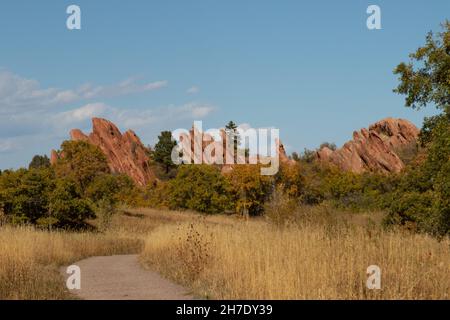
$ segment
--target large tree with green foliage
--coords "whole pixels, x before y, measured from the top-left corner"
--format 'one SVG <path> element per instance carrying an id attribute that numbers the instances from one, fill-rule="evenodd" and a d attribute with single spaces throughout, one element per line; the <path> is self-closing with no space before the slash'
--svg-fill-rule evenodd
<path id="1" fill-rule="evenodd" d="M 34 223 L 46 213 L 48 208 L 49 203 L 48 199 L 54 188 L 55 184 L 53 171 L 49 168 L 42 169 L 20 169 L 16 171 L 9 170 L 4 172 L 0 177 L 0 212 L 3 212 L 14 223 Z"/>
<path id="2" fill-rule="evenodd" d="M 181 166 L 175 179 L 169 181 L 169 206 L 172 208 L 190 209 L 206 213 L 221 213 L 233 207 L 230 195 L 230 189 L 229 185 L 217 167 L 212 165 L 202 164 L 197 165 L 192 164 Z"/>
<path id="3" fill-rule="evenodd" d="M 418 109 L 431 104 L 443 111 L 440 115 L 425 119 L 419 138 L 422 146 L 428 151 L 424 161 L 417 161 L 415 166 L 408 168 L 397 191 L 389 220 L 404 224 L 413 223 L 417 229 L 441 236 L 450 233 L 450 205 L 449 201 L 450 179 L 449 169 L 450 165 L 450 22 L 446 21 L 443 25 L 443 31 L 436 35 L 431 32 L 427 35 L 425 44 L 410 55 L 410 63 L 400 63 L 393 72 L 399 75 L 400 85 L 393 91 L 406 95 L 405 106 Z"/>
<path id="4" fill-rule="evenodd" d="M 59 152 L 60 158 L 55 166 L 55 171 L 58 178 L 68 178 L 75 182 L 78 189 L 79 193 L 83 194 L 90 183 L 98 176 L 103 174 L 110 173 L 106 158 L 102 151 L 96 146 L 84 141 L 64 141 Z"/>
<path id="5" fill-rule="evenodd" d="M 438 33 L 429 32 L 426 38 L 426 42 L 424 46 L 418 48 L 414 53 L 410 54 L 410 60 L 408 63 L 402 62 L 395 68 L 394 73 L 399 75 L 400 84 L 393 92 L 406 95 L 406 106 L 414 108 L 419 108 L 424 107 L 431 103 L 448 113 L 450 105 L 450 21 L 446 21 L 443 25 L 443 31 Z"/>
<path id="6" fill-rule="evenodd" d="M 166 174 L 168 174 L 171 168 L 173 168 L 176 166 L 173 162 L 171 156 L 173 148 L 175 147 L 177 143 L 172 137 L 172 133 L 169 131 L 162 131 L 158 137 L 158 141 L 156 145 L 152 154 L 153 160 L 164 168 Z"/>
<path id="7" fill-rule="evenodd" d="M 33 169 L 42 168 L 46 168 L 50 167 L 50 160 L 47 155 L 42 156 L 40 155 L 35 155 L 29 165 L 29 169 L 35 168 Z"/>

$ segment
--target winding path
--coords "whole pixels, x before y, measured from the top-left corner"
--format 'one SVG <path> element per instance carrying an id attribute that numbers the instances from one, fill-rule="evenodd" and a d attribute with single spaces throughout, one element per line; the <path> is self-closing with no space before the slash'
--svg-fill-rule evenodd
<path id="1" fill-rule="evenodd" d="M 73 289 L 69 291 L 81 299 L 94 300 L 164 300 L 168 299 L 175 300 L 182 300 L 193 299 L 186 289 L 162 277 L 157 273 L 143 269 L 139 263 L 137 255 L 116 255 L 112 256 L 98 256 L 85 259 L 73 264 L 79 266 L 81 271 L 81 290 Z M 66 267 L 61 270 L 66 280 L 70 276 L 66 273 Z"/>

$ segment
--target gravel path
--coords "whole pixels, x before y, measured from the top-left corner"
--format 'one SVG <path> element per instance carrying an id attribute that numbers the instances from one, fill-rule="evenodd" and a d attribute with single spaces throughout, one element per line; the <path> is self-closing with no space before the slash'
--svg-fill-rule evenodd
<path id="1" fill-rule="evenodd" d="M 113 256 L 97 256 L 82 260 L 73 264 L 79 266 L 81 271 L 81 290 L 73 289 L 69 291 L 82 299 L 93 300 L 164 300 L 168 299 L 175 300 L 179 300 L 194 299 L 186 290 L 186 289 L 163 278 L 157 273 L 143 269 L 139 263 L 137 255 L 117 255 Z M 66 280 L 70 276 L 66 273 L 66 267 L 61 270 Z"/>

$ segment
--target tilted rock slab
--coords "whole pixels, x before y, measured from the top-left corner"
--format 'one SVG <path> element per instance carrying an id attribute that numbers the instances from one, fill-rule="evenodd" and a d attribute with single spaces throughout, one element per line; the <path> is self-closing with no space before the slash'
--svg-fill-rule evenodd
<path id="1" fill-rule="evenodd" d="M 343 145 L 343 147 L 334 151 L 326 147 L 317 152 L 316 156 L 319 161 L 331 163 L 336 165 L 343 170 L 358 173 L 369 171 L 387 173 L 398 172 L 402 170 L 405 165 L 398 155 L 398 152 L 417 143 L 419 129 L 413 124 L 407 120 L 391 118 L 386 118 L 369 126 L 369 130 L 364 128 L 359 131 L 353 131 L 353 140 L 349 141 Z"/>
<path id="2" fill-rule="evenodd" d="M 76 141 L 86 141 L 100 148 L 105 155 L 107 159 L 109 167 L 112 173 L 119 173 L 128 175 L 131 178 L 140 186 L 144 186 L 150 181 L 154 180 L 155 176 L 149 165 L 150 156 L 149 155 L 150 149 L 144 146 L 134 131 L 129 130 L 122 134 L 116 126 L 111 122 L 107 120 L 99 118 L 92 118 L 93 130 L 89 135 L 84 134 L 80 129 L 72 129 L 70 133 L 71 140 Z M 51 164 L 57 163 L 58 156 L 56 152 L 52 150 L 51 159 Z"/>

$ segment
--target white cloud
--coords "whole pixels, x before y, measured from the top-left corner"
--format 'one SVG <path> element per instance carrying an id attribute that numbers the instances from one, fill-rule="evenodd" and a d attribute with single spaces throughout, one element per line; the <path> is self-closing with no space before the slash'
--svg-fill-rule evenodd
<path id="1" fill-rule="evenodd" d="M 90 122 L 91 117 L 104 117 L 120 126 L 133 129 L 140 128 L 157 123 L 173 123 L 182 120 L 197 120 L 206 117 L 216 108 L 212 105 L 195 102 L 191 102 L 180 106 L 169 105 L 164 107 L 143 109 L 139 108 L 119 108 L 110 106 L 103 103 L 91 103 L 75 109 L 55 114 L 49 118 L 48 125 L 58 128 L 63 128 L 67 131 L 72 126 L 76 126 L 84 122 Z"/>
<path id="2" fill-rule="evenodd" d="M 158 81 L 145 83 L 141 84 L 137 83 L 136 78 L 129 78 L 117 84 L 96 86 L 91 84 L 84 84 L 77 88 L 72 89 L 42 88 L 37 80 L 27 79 L 7 71 L 0 71 L 0 115 L 8 115 L 39 110 L 43 110 L 55 107 L 61 107 L 65 105 L 83 100 L 114 97 L 157 90 L 166 87 L 169 81 Z"/>
<path id="3" fill-rule="evenodd" d="M 157 90 L 165 87 L 168 85 L 168 81 L 158 81 L 141 84 L 136 83 L 135 78 L 130 78 L 123 81 L 118 84 L 107 86 L 94 86 L 90 84 L 85 84 L 75 91 L 75 95 L 76 95 L 83 99 L 92 99 L 99 98 L 120 96 L 151 91 Z"/>
<path id="4" fill-rule="evenodd" d="M 34 154 L 48 154 L 52 148 L 58 148 L 63 140 L 69 138 L 70 129 L 79 128 L 87 132 L 91 129 L 91 117 L 103 117 L 115 123 L 122 129 L 132 129 L 136 131 L 144 143 L 153 143 L 160 131 L 165 130 L 171 130 L 176 127 L 190 125 L 193 120 L 199 120 L 207 116 L 216 108 L 212 105 L 194 101 L 185 104 L 143 108 L 144 107 L 119 107 L 100 102 L 103 97 L 108 98 L 161 89 L 168 85 L 168 81 L 159 81 L 143 83 L 132 77 L 111 85 L 93 85 L 88 83 L 75 88 L 45 88 L 38 81 L 21 77 L 10 72 L 0 70 L 0 169 L 25 165 Z"/>
<path id="5" fill-rule="evenodd" d="M 190 87 L 189 89 L 187 89 L 186 93 L 191 94 L 197 94 L 200 90 L 200 88 L 196 86 L 194 86 Z"/>
<path id="6" fill-rule="evenodd" d="M 79 108 L 59 113 L 51 117 L 51 121 L 54 125 L 59 126 L 64 126 L 64 127 L 78 123 L 82 121 L 88 120 L 94 117 L 98 117 L 103 115 L 110 107 L 103 103 L 92 103 L 83 106 Z"/>

